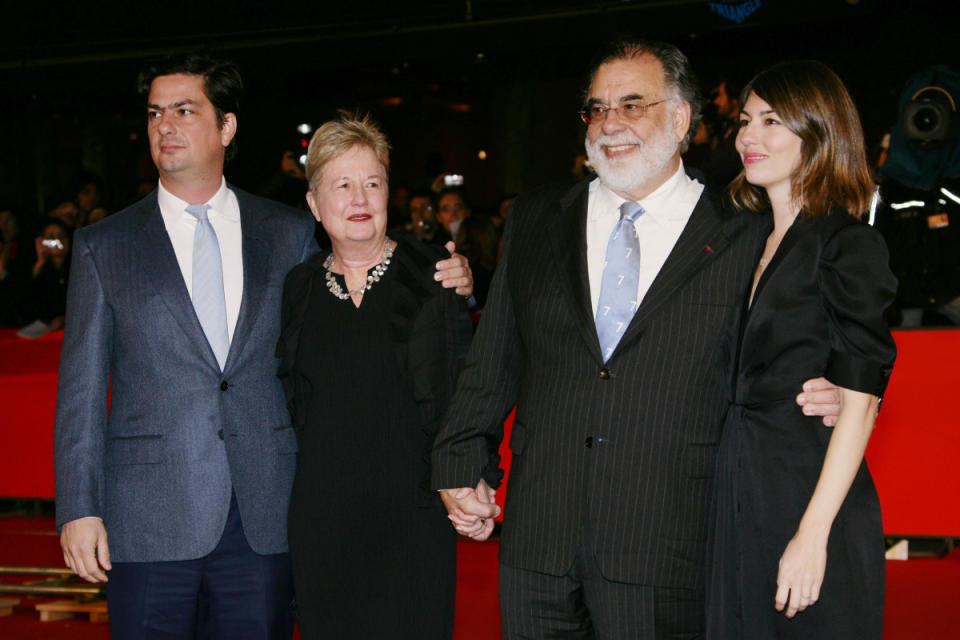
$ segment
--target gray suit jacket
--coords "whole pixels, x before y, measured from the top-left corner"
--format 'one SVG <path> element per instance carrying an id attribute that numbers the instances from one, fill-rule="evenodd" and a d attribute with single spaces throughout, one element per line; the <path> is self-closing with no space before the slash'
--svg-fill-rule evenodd
<path id="1" fill-rule="evenodd" d="M 728 403 L 736 330 L 756 253 L 759 226 L 745 215 L 724 215 L 705 192 L 609 361 L 604 365 L 592 315 L 586 260 L 587 182 L 568 189 L 548 188 L 517 198 L 508 217 L 501 259 L 482 319 L 434 451 L 434 488 L 473 486 L 490 465 L 502 434 L 502 420 L 513 405 L 518 406 L 510 444 L 513 458 L 502 533 L 501 563 L 557 576 L 568 573 L 585 533 L 602 574 L 610 580 L 668 587 L 703 588 L 706 535 L 717 445 Z"/>
<path id="2" fill-rule="evenodd" d="M 316 251 L 312 221 L 307 214 L 234 189 L 240 207 L 244 280 L 241 308 L 224 371 L 220 370 L 197 319 L 154 194 L 98 224 L 76 232 L 58 389 L 55 435 L 56 506 L 58 526 L 82 516 L 100 516 L 105 522 L 113 561 L 165 561 L 199 558 L 214 550 L 225 525 L 232 488 L 236 494 L 246 537 L 256 553 L 277 553 L 287 551 L 286 520 L 297 446 L 277 371 L 278 361 L 274 353 L 280 330 L 281 293 L 286 272 Z"/>

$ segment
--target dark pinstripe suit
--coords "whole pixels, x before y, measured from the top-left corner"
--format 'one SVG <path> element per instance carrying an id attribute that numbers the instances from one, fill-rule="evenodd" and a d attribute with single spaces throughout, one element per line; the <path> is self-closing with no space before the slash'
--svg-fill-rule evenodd
<path id="1" fill-rule="evenodd" d="M 732 341 L 756 255 L 757 227 L 748 216 L 722 213 L 705 193 L 607 365 L 603 364 L 592 315 L 587 273 L 585 236 L 588 182 L 581 182 L 568 191 L 552 186 L 517 198 L 508 219 L 502 260 L 444 428 L 434 449 L 434 488 L 475 486 L 502 436 L 502 420 L 515 403 L 518 408 L 510 445 L 514 456 L 502 535 L 501 562 L 508 566 L 559 576 L 569 573 L 586 526 L 597 566 L 605 579 L 627 583 L 702 590 L 709 504 L 719 432 L 729 400 Z"/>

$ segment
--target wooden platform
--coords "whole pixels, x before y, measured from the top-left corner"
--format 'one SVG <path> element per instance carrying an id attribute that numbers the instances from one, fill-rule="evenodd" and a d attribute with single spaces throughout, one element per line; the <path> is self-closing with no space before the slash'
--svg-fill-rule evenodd
<path id="1" fill-rule="evenodd" d="M 0 617 L 3 617 L 11 615 L 13 611 L 13 607 L 20 603 L 20 598 L 0 598 Z"/>
<path id="2" fill-rule="evenodd" d="M 40 612 L 40 622 L 45 622 L 70 618 L 78 614 L 89 616 L 89 621 L 93 623 L 107 623 L 109 619 L 106 600 L 83 601 L 73 600 L 60 600 L 52 602 L 35 605 L 36 610 Z"/>

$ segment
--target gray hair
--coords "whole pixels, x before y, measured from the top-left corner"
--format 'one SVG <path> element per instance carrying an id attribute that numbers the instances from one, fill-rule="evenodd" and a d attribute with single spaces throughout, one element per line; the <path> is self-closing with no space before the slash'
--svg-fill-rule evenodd
<path id="1" fill-rule="evenodd" d="M 696 134 L 701 118 L 701 108 L 703 100 L 698 80 L 686 55 L 673 45 L 663 42 L 638 38 L 618 40 L 609 44 L 598 53 L 592 66 L 584 96 L 584 103 L 589 97 L 589 89 L 600 66 L 609 62 L 632 59 L 642 55 L 651 55 L 659 61 L 664 71 L 664 77 L 667 85 L 675 91 L 678 97 L 689 105 L 691 109 L 690 126 L 680 146 L 681 152 L 686 151 Z"/>

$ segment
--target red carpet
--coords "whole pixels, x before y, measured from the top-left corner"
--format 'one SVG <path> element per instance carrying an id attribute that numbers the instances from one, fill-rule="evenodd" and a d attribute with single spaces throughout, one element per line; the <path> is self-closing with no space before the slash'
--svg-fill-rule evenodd
<path id="1" fill-rule="evenodd" d="M 920 558 L 888 562 L 887 601 L 884 640 L 955 640 L 960 636 L 960 548 L 945 558 Z M 459 543 L 457 609 L 454 640 L 495 640 L 499 638 L 499 614 L 496 595 L 497 573 L 497 542 L 477 543 L 464 540 Z M 43 566 L 62 566 L 62 559 L 51 519 L 26 517 L 0 517 L 0 565 Z M 36 603 L 50 600 L 21 596 L 22 601 L 11 616 L 0 618 L 0 638 L 7 640 L 43 639 L 48 640 L 108 640 L 108 625 L 94 624 L 78 619 L 41 623 L 33 607 Z M 0 580 L 7 582 L 21 581 L 3 575 Z"/>

